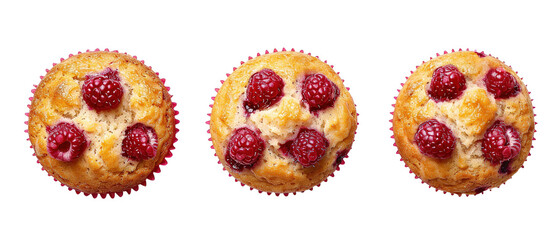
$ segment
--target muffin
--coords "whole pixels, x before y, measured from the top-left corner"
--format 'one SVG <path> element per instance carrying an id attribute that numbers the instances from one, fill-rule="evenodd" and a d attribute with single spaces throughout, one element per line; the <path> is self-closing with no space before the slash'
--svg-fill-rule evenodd
<path id="1" fill-rule="evenodd" d="M 155 72 L 134 57 L 123 53 L 96 50 L 75 55 L 71 55 L 48 71 L 34 91 L 29 113 L 28 128 L 29 138 L 38 161 L 46 172 L 58 181 L 79 193 L 114 197 L 132 189 L 137 190 L 139 184 L 145 185 L 146 179 L 153 179 L 153 172 L 159 172 L 159 165 L 166 163 L 165 157 L 169 155 L 175 141 L 176 125 L 174 105 L 167 88 Z"/>
<path id="2" fill-rule="evenodd" d="M 284 194 L 302 192 L 318 185 L 336 170 L 351 149 L 357 125 L 357 115 L 352 98 L 338 74 L 329 65 L 315 57 L 294 50 L 286 51 L 285 49 L 251 58 L 233 71 L 223 83 L 215 98 L 211 113 L 210 130 L 212 143 L 221 164 L 238 181 L 262 192 Z"/>
<path id="3" fill-rule="evenodd" d="M 423 63 L 409 77 L 401 89 L 397 98 L 393 115 L 393 130 L 395 142 L 402 159 L 414 174 L 430 186 L 442 191 L 459 194 L 478 194 L 488 189 L 499 186 L 512 177 L 523 165 L 531 149 L 534 131 L 534 115 L 529 93 L 518 74 L 495 57 L 472 51 L 455 51 L 441 55 Z"/>

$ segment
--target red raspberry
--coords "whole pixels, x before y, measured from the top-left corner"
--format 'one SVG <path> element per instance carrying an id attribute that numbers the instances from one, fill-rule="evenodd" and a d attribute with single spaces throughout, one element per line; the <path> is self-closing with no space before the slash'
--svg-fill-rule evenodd
<path id="1" fill-rule="evenodd" d="M 434 119 L 431 119 L 421 124 L 418 129 L 414 137 L 414 139 L 419 148 L 422 153 L 428 156 L 440 159 L 446 159 L 451 156 L 455 146 L 455 138 L 451 130 L 445 124 L 441 123 Z"/>
<path id="2" fill-rule="evenodd" d="M 309 129 L 301 129 L 298 134 L 295 140 L 291 144 L 290 148 L 290 152 L 297 162 L 298 162 L 304 167 L 308 167 L 313 165 L 317 163 L 324 155 L 329 145 L 328 140 L 319 132 L 315 130 Z"/>
<path id="3" fill-rule="evenodd" d="M 156 155 L 158 144 L 158 138 L 156 133 L 154 129 L 141 123 L 137 123 L 133 125 L 128 127 L 125 132 L 125 136 L 122 142 L 122 154 L 123 156 L 135 161 L 139 161 L 150 158 L 154 157 Z"/>
<path id="4" fill-rule="evenodd" d="M 249 114 L 257 110 L 261 110 L 266 108 L 274 104 L 280 100 L 283 94 L 283 90 L 284 84 L 283 79 L 279 76 L 272 70 L 268 69 L 263 69 L 256 73 L 251 76 L 247 88 L 246 95 L 246 99 L 244 105 L 246 110 Z"/>
<path id="5" fill-rule="evenodd" d="M 98 111 L 105 110 L 109 110 L 115 108 L 120 104 L 123 93 L 123 89 L 120 83 L 120 79 L 118 75 L 118 70 L 115 70 L 108 68 L 98 74 L 88 75 L 85 76 L 86 79 L 82 87 L 82 92 L 83 98 L 89 107 Z"/>
<path id="6" fill-rule="evenodd" d="M 483 139 L 482 144 L 482 149 L 483 155 L 486 160 L 490 161 L 495 164 L 507 161 L 515 157 L 519 154 L 521 148 L 521 144 L 519 135 L 518 131 L 511 126 L 505 124 L 501 121 L 496 121 L 486 132 Z M 507 169 L 508 165 L 507 163 L 503 169 Z"/>
<path id="7" fill-rule="evenodd" d="M 484 82 L 488 92 L 492 93 L 497 99 L 504 99 L 516 96 L 520 91 L 520 87 L 517 81 L 514 76 L 501 67 L 497 67 L 499 68 L 489 70 L 484 79 Z"/>
<path id="8" fill-rule="evenodd" d="M 464 75 L 453 65 L 444 65 L 446 66 L 439 67 L 434 71 L 430 85 L 428 91 L 429 96 L 436 102 L 453 100 L 459 97 L 463 92 L 466 88 L 466 81 Z"/>
<path id="9" fill-rule="evenodd" d="M 247 128 L 240 128 L 235 131 L 228 144 L 227 151 L 226 160 L 233 169 L 240 171 L 246 167 L 252 167 L 260 158 L 265 147 L 263 140 L 253 131 Z"/>
<path id="10" fill-rule="evenodd" d="M 337 86 L 322 74 L 314 74 L 306 76 L 303 86 L 302 93 L 303 101 L 309 105 L 309 109 L 312 111 L 324 109 L 333 105 L 339 94 L 339 90 Z"/>
<path id="11" fill-rule="evenodd" d="M 481 58 L 488 56 L 483 52 L 474 52 Z"/>
<path id="12" fill-rule="evenodd" d="M 49 134 L 47 141 L 47 149 L 50 155 L 56 159 L 61 160 L 59 161 L 69 162 L 78 158 L 82 155 L 85 150 L 87 146 L 87 142 L 84 134 L 82 130 L 78 129 L 75 125 L 71 123 L 62 122 L 52 127 L 48 127 L 47 130 Z"/>

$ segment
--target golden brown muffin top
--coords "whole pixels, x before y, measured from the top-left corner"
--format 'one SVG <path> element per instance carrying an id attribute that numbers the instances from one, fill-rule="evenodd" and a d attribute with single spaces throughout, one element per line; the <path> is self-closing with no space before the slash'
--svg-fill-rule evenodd
<path id="1" fill-rule="evenodd" d="M 220 161 L 233 177 L 250 186 L 265 192 L 286 193 L 307 190 L 325 180 L 336 168 L 336 160 L 340 151 L 349 150 L 352 144 L 357 124 L 355 106 L 349 93 L 343 84 L 342 80 L 331 67 L 315 57 L 303 53 L 287 51 L 262 55 L 250 60 L 243 64 L 231 74 L 223 84 L 216 96 L 211 115 L 210 129 L 214 146 Z M 265 109 L 257 111 L 247 116 L 243 105 L 250 76 L 263 69 L 271 69 L 282 78 L 284 83 L 283 96 L 280 101 Z M 265 143 L 265 149 L 259 163 L 251 168 L 240 171 L 233 170 L 225 160 L 228 141 L 234 131 L 243 127 L 247 127 L 258 132 Z M 307 167 L 303 166 L 281 152 L 280 147 L 286 142 L 293 139 L 302 128 L 314 129 L 322 133 L 329 142 L 329 146 L 323 158 L 315 166 Z M 323 74 L 339 88 L 340 94 L 332 107 L 313 113 L 302 103 L 301 88 L 302 82 L 307 75 L 317 73 Z"/>
<path id="2" fill-rule="evenodd" d="M 30 139 L 39 160 L 46 171 L 56 179 L 70 187 L 86 193 L 98 193 L 121 192 L 141 184 L 153 170 L 163 160 L 174 140 L 175 130 L 175 113 L 172 106 L 171 97 L 156 73 L 134 57 L 122 53 L 103 51 L 95 51 L 74 55 L 54 66 L 45 76 L 36 89 L 30 109 L 28 126 Z M 82 97 L 81 87 L 87 75 L 99 73 L 108 68 L 117 70 L 124 90 L 121 104 L 115 109 L 104 111 L 97 111 L 88 107 Z M 69 162 L 64 162 L 51 157 L 47 150 L 48 128 L 61 122 L 74 123 L 79 129 L 83 130 L 88 142 L 88 147 L 79 159 Z M 155 157 L 140 161 L 133 161 L 121 155 L 121 144 L 126 128 L 136 123 L 142 123 L 153 128 L 158 136 L 158 145 Z"/>
<path id="3" fill-rule="evenodd" d="M 510 178 L 522 165 L 529 153 L 534 131 L 534 118 L 530 96 L 520 77 L 511 68 L 492 56 L 479 55 L 475 52 L 467 51 L 459 51 L 440 56 L 424 63 L 410 76 L 399 93 L 396 103 L 393 119 L 393 131 L 398 150 L 406 164 L 415 174 L 428 184 L 438 189 L 448 192 L 474 194 L 481 189 L 494 187 L 498 186 Z M 484 159 L 481 148 L 481 142 L 487 129 L 497 121 L 501 121 L 508 125 L 512 126 L 519 132 L 521 140 L 521 152 L 508 163 L 510 170 L 508 174 L 498 173 L 502 164 L 494 164 Z M 421 123 L 434 118 L 451 129 L 456 139 L 455 148 L 450 158 L 446 159 L 437 159 L 421 153 L 413 138 Z M 448 101 L 437 102 L 430 98 L 427 91 L 435 69 L 449 64 L 454 65 L 464 76 L 466 80 L 466 90 L 456 99 Z M 490 69 L 503 68 L 516 79 L 520 87 L 520 91 L 516 96 L 503 99 L 496 98 L 488 92 L 483 80 Z"/>

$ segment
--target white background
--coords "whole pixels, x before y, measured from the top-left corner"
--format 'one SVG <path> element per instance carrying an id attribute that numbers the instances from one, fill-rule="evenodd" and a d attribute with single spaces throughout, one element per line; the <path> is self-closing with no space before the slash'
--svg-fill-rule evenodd
<path id="1" fill-rule="evenodd" d="M 360 2 L 354 1 L 279 1 L 272 3 L 261 1 L 208 1 L 176 3 L 157 1 L 92 1 L 88 3 L 43 1 L 8 3 L 0 3 L 0 59 L 2 116 L 0 194 L 0 239 L 350 239 L 558 239 L 559 212 L 557 139 L 558 53 L 558 5 L 551 1 L 459 1 Z M 44 173 L 32 155 L 23 125 L 31 88 L 52 64 L 71 53 L 97 48 L 117 50 L 138 56 L 166 79 L 180 111 L 179 138 L 174 155 L 153 182 L 122 198 L 95 199 L 70 192 Z M 208 141 L 206 120 L 214 90 L 232 69 L 249 56 L 282 47 L 302 49 L 332 63 L 350 88 L 360 114 L 358 133 L 353 149 L 341 171 L 314 191 L 287 197 L 268 196 L 238 185 L 218 164 Z M 415 66 L 443 51 L 459 48 L 475 49 L 497 56 L 520 73 L 532 94 L 538 125 L 533 151 L 525 165 L 505 186 L 475 197 L 460 197 L 436 192 L 410 175 L 392 145 L 389 118 L 396 91 Z"/>

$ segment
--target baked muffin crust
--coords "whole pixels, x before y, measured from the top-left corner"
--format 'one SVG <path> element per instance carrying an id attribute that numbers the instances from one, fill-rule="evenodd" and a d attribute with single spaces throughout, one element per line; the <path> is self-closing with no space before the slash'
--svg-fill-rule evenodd
<path id="1" fill-rule="evenodd" d="M 442 55 L 422 64 L 408 79 L 398 95 L 393 116 L 393 130 L 396 144 L 399 152 L 406 164 L 422 181 L 440 190 L 453 193 L 476 194 L 488 188 L 497 187 L 512 177 L 524 163 L 531 149 L 534 130 L 534 117 L 530 96 L 520 77 L 511 68 L 492 56 L 486 56 L 470 51 L 460 51 Z M 484 159 L 481 144 L 487 129 L 497 121 L 501 121 L 515 128 L 520 133 L 521 149 L 518 155 L 506 163 L 495 164 Z M 420 124 L 430 119 L 434 119 L 443 123 L 451 129 L 456 139 L 455 149 L 451 157 L 447 159 L 436 159 L 422 154 L 414 141 L 414 136 Z M 427 91 L 435 69 L 449 64 L 454 65 L 464 75 L 467 82 L 467 87 L 463 94 L 455 99 L 443 102 L 435 102 L 428 96 Z M 520 86 L 520 90 L 517 95 L 504 99 L 498 99 L 488 92 L 484 83 L 484 79 L 489 69 L 503 68 L 514 77 Z M 500 167 L 508 167 L 508 173 L 499 173 Z"/>
<path id="2" fill-rule="evenodd" d="M 45 76 L 37 87 L 30 107 L 28 129 L 30 140 L 41 165 L 48 174 L 69 187 L 85 193 L 117 193 L 128 190 L 142 183 L 164 159 L 174 141 L 175 131 L 175 114 L 170 96 L 156 73 L 135 58 L 126 54 L 104 51 L 95 51 L 74 55 L 54 66 Z M 121 104 L 117 108 L 107 111 L 96 111 L 88 107 L 81 95 L 81 89 L 86 75 L 101 72 L 108 68 L 117 69 L 124 91 Z M 84 153 L 76 160 L 69 162 L 60 161 L 50 156 L 47 150 L 48 128 L 61 122 L 73 123 L 84 132 L 88 142 L 88 146 Z M 158 136 L 158 145 L 155 157 L 139 161 L 133 161 L 121 155 L 122 142 L 126 128 L 136 123 L 142 123 L 153 128 Z"/>
<path id="3" fill-rule="evenodd" d="M 261 191 L 280 193 L 287 193 L 307 190 L 319 184 L 335 171 L 337 167 L 336 161 L 343 150 L 348 151 L 352 145 L 357 125 L 357 116 L 354 103 L 348 91 L 343 85 L 342 80 L 330 66 L 316 58 L 299 52 L 287 51 L 281 51 L 260 56 L 250 60 L 243 64 L 231 74 L 223 84 L 216 96 L 211 115 L 210 130 L 213 144 L 220 161 L 233 177 L 248 185 Z M 265 109 L 259 110 L 251 114 L 247 114 L 243 107 L 247 86 L 251 76 L 262 69 L 271 69 L 283 79 L 285 85 L 283 89 L 283 97 L 275 104 Z M 258 132 L 266 144 L 260 161 L 251 168 L 240 171 L 233 170 L 225 160 L 229 138 L 235 130 L 242 127 L 247 127 Z M 323 133 L 329 144 L 325 154 L 318 163 L 310 167 L 304 167 L 282 152 L 282 144 L 294 139 L 301 128 L 313 129 Z M 340 93 L 333 106 L 313 113 L 302 103 L 301 86 L 305 76 L 316 73 L 323 74 L 339 88 Z"/>

